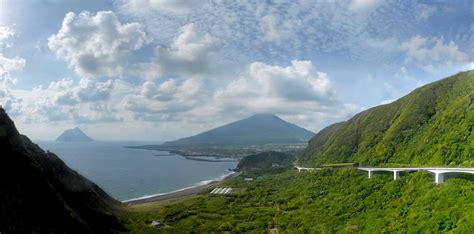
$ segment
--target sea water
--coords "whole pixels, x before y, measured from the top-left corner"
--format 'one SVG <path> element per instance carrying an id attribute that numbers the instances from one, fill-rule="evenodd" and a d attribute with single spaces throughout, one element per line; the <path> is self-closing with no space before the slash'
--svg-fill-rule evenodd
<path id="1" fill-rule="evenodd" d="M 37 142 L 43 150 L 48 150 L 58 155 L 67 165 L 95 183 L 116 199 L 121 201 L 161 194 L 204 184 L 223 177 L 232 173 L 228 170 L 236 167 L 237 161 L 211 161 L 190 160 L 178 155 L 166 152 L 126 148 L 122 146 L 128 146 L 150 144 L 150 142 L 87 142 L 81 143 L 43 142 Z"/>

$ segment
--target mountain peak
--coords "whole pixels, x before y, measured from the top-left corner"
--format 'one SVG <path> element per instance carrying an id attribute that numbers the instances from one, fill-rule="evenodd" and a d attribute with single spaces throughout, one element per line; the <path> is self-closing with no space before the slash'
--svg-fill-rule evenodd
<path id="1" fill-rule="evenodd" d="M 14 124 L 14 123 L 9 117 L 4 109 L 0 105 L 0 140 L 9 138 L 13 136 L 19 135 L 19 134 Z"/>
<path id="2" fill-rule="evenodd" d="M 94 140 L 85 134 L 79 127 L 75 127 L 75 128 L 64 131 L 56 140 L 56 141 L 65 142 L 87 142 L 94 141 Z"/>
<path id="3" fill-rule="evenodd" d="M 197 135 L 170 142 L 166 142 L 165 145 L 177 145 L 181 146 L 192 145 L 256 145 L 274 143 L 301 143 L 306 142 L 315 134 L 310 131 L 288 122 L 271 113 L 260 113 L 210 130 Z"/>
<path id="4" fill-rule="evenodd" d="M 257 118 L 265 118 L 269 119 L 273 118 L 280 119 L 277 115 L 270 113 L 258 113 L 256 114 L 255 114 L 249 117 L 248 119 Z"/>

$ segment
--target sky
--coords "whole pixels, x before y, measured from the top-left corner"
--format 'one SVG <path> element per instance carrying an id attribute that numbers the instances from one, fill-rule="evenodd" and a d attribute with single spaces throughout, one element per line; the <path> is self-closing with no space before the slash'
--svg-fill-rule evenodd
<path id="1" fill-rule="evenodd" d="M 64 130 L 78 126 L 90 136 L 99 140 L 133 140 L 164 141 L 187 136 L 259 113 L 273 113 L 288 121 L 316 132 L 333 123 L 346 120 L 362 110 L 394 101 L 423 85 L 463 71 L 474 69 L 474 2 L 459 0 L 382 1 L 374 0 L 287 0 L 248 1 L 244 0 L 111 0 L 107 1 L 89 0 L 0 0 L 0 103 L 15 122 L 19 131 L 35 140 L 53 140 Z"/>

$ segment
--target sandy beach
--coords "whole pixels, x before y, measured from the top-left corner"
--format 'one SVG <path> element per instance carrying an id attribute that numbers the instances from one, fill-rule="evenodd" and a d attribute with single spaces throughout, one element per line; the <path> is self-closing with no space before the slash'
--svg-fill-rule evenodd
<path id="1" fill-rule="evenodd" d="M 185 196 L 187 196 L 200 193 L 221 182 L 232 179 L 240 175 L 242 173 L 238 172 L 229 175 L 222 179 L 223 180 L 213 181 L 205 185 L 201 185 L 178 191 L 168 193 L 154 196 L 152 197 L 140 199 L 129 201 L 123 202 L 124 204 L 131 205 L 141 204 L 151 202 L 157 201 L 177 198 Z"/>

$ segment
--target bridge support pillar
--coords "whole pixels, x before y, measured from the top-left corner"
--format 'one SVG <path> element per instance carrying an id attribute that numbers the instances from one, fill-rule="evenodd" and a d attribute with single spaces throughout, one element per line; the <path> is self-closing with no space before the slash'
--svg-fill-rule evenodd
<path id="1" fill-rule="evenodd" d="M 394 180 L 395 180 L 399 179 L 399 171 L 393 171 L 393 176 Z"/>
<path id="2" fill-rule="evenodd" d="M 440 173 L 435 173 L 435 183 L 438 184 L 443 183 L 444 181 L 444 174 Z"/>
<path id="3" fill-rule="evenodd" d="M 368 170 L 368 178 L 370 179 L 372 177 L 372 173 L 374 173 L 370 170 Z"/>

